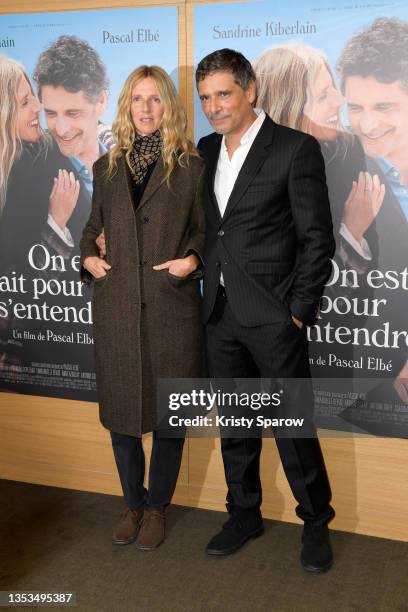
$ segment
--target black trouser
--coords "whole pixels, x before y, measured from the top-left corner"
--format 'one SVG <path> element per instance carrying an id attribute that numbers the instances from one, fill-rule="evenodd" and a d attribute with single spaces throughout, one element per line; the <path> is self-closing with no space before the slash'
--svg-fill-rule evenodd
<path id="1" fill-rule="evenodd" d="M 145 458 L 141 438 L 135 437 L 114 432 L 111 432 L 112 444 L 116 463 L 126 504 L 132 511 L 144 505 L 155 506 L 162 506 L 170 503 L 176 484 L 181 461 L 184 442 L 184 438 L 169 438 L 159 437 L 156 430 L 153 434 L 153 440 L 149 472 L 149 483 L 148 490 L 144 487 L 145 467 Z"/>
<path id="2" fill-rule="evenodd" d="M 213 312 L 206 329 L 207 357 L 210 377 L 223 379 L 234 378 L 295 378 L 308 379 L 310 375 L 307 346 L 306 327 L 300 329 L 292 322 L 252 327 L 244 327 L 237 322 L 222 291 L 219 291 Z M 285 473 L 294 496 L 298 503 L 296 513 L 302 519 L 318 525 L 325 523 L 335 515 L 330 505 L 331 491 L 319 443 L 317 437 L 293 438 L 274 436 Z M 262 441 L 260 437 L 232 438 L 221 437 L 221 446 L 226 480 L 228 488 L 227 507 L 230 512 L 255 509 L 259 509 L 262 501 L 262 492 L 259 470 Z"/>

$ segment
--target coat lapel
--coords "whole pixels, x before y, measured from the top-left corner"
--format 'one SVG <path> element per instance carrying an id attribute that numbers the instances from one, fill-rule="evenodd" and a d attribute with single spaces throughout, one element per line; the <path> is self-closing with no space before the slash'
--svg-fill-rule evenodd
<path id="1" fill-rule="evenodd" d="M 124 154 L 121 155 L 120 160 L 123 181 L 119 181 L 119 185 L 123 183 L 126 185 L 127 203 L 127 208 L 133 212 L 133 207 L 132 188 L 131 183 L 132 179 L 130 175 L 130 171 L 128 169 Z"/>
<path id="2" fill-rule="evenodd" d="M 223 220 L 225 220 L 243 196 L 248 187 L 255 177 L 269 154 L 269 148 L 272 143 L 275 129 L 273 122 L 267 115 L 249 151 L 242 167 L 239 173 L 230 196 L 224 213 Z"/>
<path id="3" fill-rule="evenodd" d="M 156 163 L 152 173 L 148 181 L 140 202 L 138 208 L 142 208 L 152 197 L 158 190 L 164 182 L 166 174 L 165 168 L 163 162 L 161 158 L 159 158 Z"/>
<path id="4" fill-rule="evenodd" d="M 148 181 L 140 202 L 138 206 L 138 210 L 147 203 L 165 181 L 165 169 L 162 160 L 159 158 L 156 163 L 152 173 Z M 127 192 L 130 205 L 133 211 L 132 186 L 132 177 L 127 165 L 124 155 L 122 155 L 120 159 L 121 159 L 122 170 L 127 187 Z"/>

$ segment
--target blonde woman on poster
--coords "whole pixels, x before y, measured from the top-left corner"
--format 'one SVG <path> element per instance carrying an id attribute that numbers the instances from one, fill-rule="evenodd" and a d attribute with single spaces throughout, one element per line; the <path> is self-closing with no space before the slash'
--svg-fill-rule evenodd
<path id="1" fill-rule="evenodd" d="M 136 540 L 136 546 L 143 550 L 156 548 L 163 542 L 165 535 L 165 510 L 171 499 L 179 471 L 184 438 L 165 438 L 156 428 L 156 387 L 158 378 L 194 378 L 201 374 L 201 345 L 200 298 L 198 288 L 199 266 L 204 240 L 204 215 L 202 207 L 202 181 L 204 165 L 185 133 L 185 115 L 172 81 L 164 70 L 156 66 L 141 66 L 130 74 L 119 96 L 118 113 L 112 129 L 117 145 L 94 164 L 94 189 L 91 215 L 81 239 L 81 256 L 84 269 L 94 280 L 93 313 L 97 380 L 101 422 L 111 433 L 113 449 L 127 507 L 113 531 L 113 544 L 128 544 Z M 141 436 L 153 430 L 153 444 L 150 465 L 148 490 L 144 488 L 145 460 Z M 104 227 L 106 259 L 100 258 L 96 240 Z"/>
<path id="2" fill-rule="evenodd" d="M 50 142 L 40 125 L 40 115 L 41 105 L 22 66 L 13 59 L 2 56 L 0 60 L 0 105 L 2 117 L 0 128 L 0 232 L 1 266 L 3 271 L 12 266 L 17 271 L 21 263 L 26 268 L 29 248 L 46 236 L 45 228 L 50 207 L 63 204 L 70 207 L 74 207 L 78 198 L 79 186 L 73 175 L 65 170 L 47 169 Z"/>

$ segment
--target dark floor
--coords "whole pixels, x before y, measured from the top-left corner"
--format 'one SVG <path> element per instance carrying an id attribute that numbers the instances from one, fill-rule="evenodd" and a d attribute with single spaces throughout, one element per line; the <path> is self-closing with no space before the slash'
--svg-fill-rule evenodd
<path id="1" fill-rule="evenodd" d="M 155 612 L 235 611 L 320 612 L 366 611 L 375 612 L 408 611 L 408 543 L 336 532 L 331 532 L 336 561 L 331 571 L 322 575 L 307 574 L 300 566 L 298 559 L 301 530 L 299 526 L 266 520 L 265 536 L 249 543 L 237 554 L 223 558 L 209 558 L 203 553 L 207 541 L 219 528 L 224 518 L 222 513 L 172 506 L 168 513 L 168 538 L 160 548 L 152 552 L 141 552 L 131 545 L 122 547 L 114 546 L 110 542 L 111 528 L 122 508 L 122 500 L 117 497 L 4 481 L 0 482 L 0 591 L 77 591 L 77 610 L 118 612 L 128 610 Z"/>

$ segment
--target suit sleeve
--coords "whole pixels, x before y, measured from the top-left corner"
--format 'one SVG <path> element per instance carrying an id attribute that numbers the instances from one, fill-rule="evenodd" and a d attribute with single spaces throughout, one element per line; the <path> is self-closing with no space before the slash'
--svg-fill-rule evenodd
<path id="1" fill-rule="evenodd" d="M 80 272 L 82 281 L 89 284 L 92 280 L 92 275 L 83 267 L 83 263 L 86 258 L 90 256 L 99 256 L 99 250 L 96 244 L 96 240 L 103 228 L 103 214 L 102 210 L 103 196 L 103 186 L 104 180 L 101 174 L 93 167 L 93 188 L 91 213 L 88 221 L 83 231 L 80 243 L 81 263 L 81 268 Z"/>
<path id="2" fill-rule="evenodd" d="M 203 206 L 203 190 L 205 169 L 204 165 L 198 177 L 193 205 L 191 211 L 188 240 L 183 254 L 183 258 L 192 253 L 196 254 L 202 263 L 197 270 L 193 273 L 193 277 L 198 278 L 203 277 L 204 259 L 203 255 L 205 235 L 205 218 Z"/>
<path id="3" fill-rule="evenodd" d="M 8 183 L 6 201 L 1 217 L 0 226 L 0 234 L 1 266 L 5 269 L 11 266 L 24 269 L 27 267 L 29 251 L 34 245 L 39 244 L 46 248 L 49 254 L 61 254 L 65 257 L 65 252 L 58 249 L 59 244 L 52 244 L 47 240 L 48 232 L 52 232 L 47 223 L 50 194 L 52 190 L 53 175 L 44 162 L 44 157 L 38 153 L 38 157 L 33 160 L 27 152 L 23 153 L 22 158 L 16 162 L 11 171 Z M 45 257 L 42 249 L 34 249 L 31 256 L 38 268 L 44 265 Z"/>
<path id="4" fill-rule="evenodd" d="M 313 137 L 306 137 L 300 142 L 293 155 L 289 178 L 289 195 L 298 244 L 298 249 L 296 261 L 295 276 L 289 297 L 289 306 L 293 315 L 306 324 L 311 325 L 315 322 L 321 296 L 331 272 L 331 259 L 335 250 L 335 245 L 325 173 L 324 162 L 318 142 Z"/>

